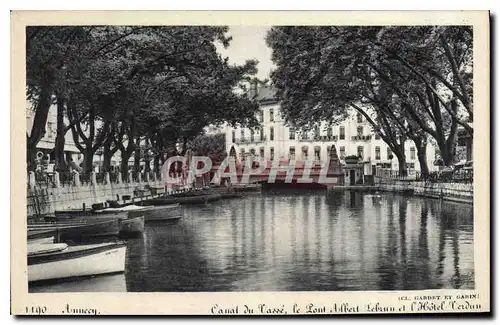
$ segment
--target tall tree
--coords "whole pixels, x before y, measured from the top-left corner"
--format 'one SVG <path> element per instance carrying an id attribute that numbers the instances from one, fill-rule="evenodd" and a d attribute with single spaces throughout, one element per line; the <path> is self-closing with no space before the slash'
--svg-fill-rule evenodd
<path id="1" fill-rule="evenodd" d="M 309 124 L 315 120 L 325 120 L 334 123 L 345 118 L 349 108 L 353 108 L 364 115 L 398 158 L 400 170 L 404 172 L 404 139 L 413 139 L 419 149 L 419 160 L 425 171 L 424 146 L 421 137 L 424 132 L 435 138 L 441 151 L 452 154 L 451 145 L 455 138 L 457 124 L 470 128 L 465 118 L 468 110 L 458 107 L 457 101 L 453 96 L 457 96 L 459 90 L 451 91 L 452 97 L 446 97 L 446 82 L 430 74 L 424 75 L 412 65 L 424 59 L 426 71 L 452 72 L 452 66 L 444 64 L 434 56 L 444 51 L 436 50 L 431 41 L 437 31 L 432 28 L 404 27 L 274 27 L 268 34 L 267 41 L 273 50 L 273 59 L 278 68 L 271 74 L 281 100 L 286 119 L 295 123 Z M 455 53 L 461 63 L 458 74 L 465 84 L 464 91 L 470 88 L 467 70 L 470 65 L 466 49 L 468 45 L 453 45 L 454 49 L 465 49 Z M 462 96 L 465 103 L 470 103 L 470 96 Z M 467 28 L 459 30 L 463 34 L 467 34 Z M 452 163 L 452 157 L 448 157 L 447 164 Z M 446 33 L 440 29 L 441 36 Z"/>

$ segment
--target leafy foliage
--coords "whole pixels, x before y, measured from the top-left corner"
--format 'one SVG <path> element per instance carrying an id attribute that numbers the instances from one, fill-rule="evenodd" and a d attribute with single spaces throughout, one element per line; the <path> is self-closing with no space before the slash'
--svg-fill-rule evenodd
<path id="1" fill-rule="evenodd" d="M 315 123 L 322 120 L 333 124 L 345 119 L 351 108 L 363 114 L 375 130 L 388 145 L 400 161 L 400 168 L 405 168 L 404 145 L 406 139 L 413 139 L 423 156 L 428 137 L 434 137 L 442 152 L 447 152 L 450 157 L 458 124 L 472 134 L 472 128 L 468 122 L 472 120 L 472 31 L 468 26 L 450 27 L 421 26 L 403 27 L 396 26 L 344 27 L 320 26 L 316 27 L 272 27 L 267 36 L 267 43 L 273 50 L 272 58 L 277 67 L 272 73 L 271 78 L 282 102 L 282 108 L 286 122 L 299 127 L 312 128 Z M 446 159 L 449 164 L 453 159 Z"/>
<path id="2" fill-rule="evenodd" d="M 58 129 L 62 132 L 71 130 L 76 146 L 84 155 L 84 168 L 87 173 L 91 169 L 94 154 L 104 147 L 105 163 L 119 149 L 122 157 L 122 169 L 125 177 L 129 158 L 134 154 L 137 164 L 140 158 L 139 144 L 146 141 L 154 154 L 156 166 L 165 153 L 174 149 L 177 142 L 186 142 L 202 133 L 205 126 L 227 122 L 231 124 L 256 125 L 255 112 L 258 107 L 252 99 L 235 91 L 242 81 L 250 80 L 257 71 L 256 61 L 250 60 L 240 66 L 231 64 L 217 53 L 215 42 L 219 42 L 228 47 L 231 39 L 225 36 L 228 28 L 224 26 L 174 26 L 164 27 L 142 26 L 78 26 L 74 27 L 33 27 L 28 30 L 28 100 L 55 95 L 57 101 L 64 102 L 70 124 Z M 34 146 L 41 139 L 47 118 L 45 113 L 33 127 L 40 132 L 30 132 L 38 137 L 31 139 Z M 48 112 L 48 105 L 35 107 L 36 114 Z"/>

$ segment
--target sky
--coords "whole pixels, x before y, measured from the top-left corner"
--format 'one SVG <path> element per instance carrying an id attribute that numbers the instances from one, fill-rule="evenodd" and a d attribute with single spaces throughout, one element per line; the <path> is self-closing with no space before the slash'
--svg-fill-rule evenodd
<path id="1" fill-rule="evenodd" d="M 230 63 L 238 64 L 242 64 L 249 59 L 255 59 L 259 61 L 258 68 L 258 72 L 256 76 L 260 79 L 264 79 L 269 78 L 269 73 L 274 66 L 271 60 L 272 51 L 266 44 L 265 40 L 266 34 L 270 27 L 268 26 L 230 26 L 229 29 L 228 35 L 233 37 L 229 47 L 225 50 L 222 46 L 218 46 L 219 52 L 224 56 L 228 56 Z"/>

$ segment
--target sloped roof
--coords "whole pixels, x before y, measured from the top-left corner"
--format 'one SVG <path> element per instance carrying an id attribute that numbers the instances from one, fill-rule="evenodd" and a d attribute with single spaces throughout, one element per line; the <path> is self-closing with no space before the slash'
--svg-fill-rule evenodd
<path id="1" fill-rule="evenodd" d="M 276 93 L 276 89 L 274 87 L 270 86 L 261 86 L 258 88 L 257 97 L 257 101 L 261 102 L 272 101 L 277 101 Z"/>

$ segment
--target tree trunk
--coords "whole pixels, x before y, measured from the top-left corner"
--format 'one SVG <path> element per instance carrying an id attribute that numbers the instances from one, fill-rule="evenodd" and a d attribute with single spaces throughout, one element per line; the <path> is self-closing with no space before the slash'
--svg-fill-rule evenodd
<path id="1" fill-rule="evenodd" d="M 440 147 L 440 151 L 444 166 L 451 166 L 453 163 L 453 156 L 454 158 L 453 151 L 453 146 L 451 145 L 443 145 L 441 146 Z"/>
<path id="2" fill-rule="evenodd" d="M 35 113 L 30 133 L 27 137 L 27 163 L 29 171 L 36 171 L 36 158 L 37 148 L 38 142 L 42 139 L 45 134 L 46 123 L 51 103 L 51 96 L 48 85 L 42 85 L 40 95 L 37 101 L 35 109 Z"/>
<path id="3" fill-rule="evenodd" d="M 134 174 L 136 174 L 137 175 L 140 171 L 140 160 L 141 156 L 140 149 L 140 138 L 141 137 L 137 136 L 135 145 L 134 158 Z"/>
<path id="4" fill-rule="evenodd" d="M 28 171 L 35 171 L 37 166 L 36 157 L 37 152 L 37 148 L 36 144 L 31 144 L 29 143 L 31 142 L 27 141 L 28 145 L 27 146 L 27 161 Z"/>
<path id="5" fill-rule="evenodd" d="M 412 139 L 415 144 L 415 145 L 417 152 L 417 157 L 419 162 L 420 170 L 421 175 L 425 176 L 429 174 L 429 169 L 427 163 L 426 151 L 427 147 L 427 140 L 425 136 L 425 134 L 414 134 L 414 138 L 413 136 Z"/>
<path id="6" fill-rule="evenodd" d="M 394 154 L 395 154 L 398 160 L 398 164 L 399 174 L 401 176 L 406 176 L 406 162 L 405 155 L 400 153 L 395 152 Z"/>
<path id="7" fill-rule="evenodd" d="M 128 162 L 130 158 L 131 154 L 126 150 L 120 150 L 121 154 L 120 172 L 121 172 L 123 181 L 130 181 L 128 178 Z"/>
<path id="8" fill-rule="evenodd" d="M 103 147 L 103 172 L 105 173 L 110 171 L 111 163 L 111 159 L 114 153 L 111 149 L 111 147 L 109 139 L 107 140 L 109 141 L 105 141 Z"/>
<path id="9" fill-rule="evenodd" d="M 426 146 L 417 146 L 417 154 L 420 167 L 420 173 L 425 176 L 429 174 L 429 169 L 427 164 L 426 153 Z"/>
<path id="10" fill-rule="evenodd" d="M 57 97 L 57 133 L 55 141 L 54 153 L 55 159 L 55 169 L 61 172 L 67 171 L 67 165 L 65 159 L 64 151 L 65 143 L 65 136 L 64 113 L 65 99 Z"/>
<path id="11" fill-rule="evenodd" d="M 150 173 L 151 169 L 150 162 L 151 162 L 151 158 L 149 154 L 150 142 L 149 138 L 146 138 L 145 141 L 145 153 L 144 157 L 145 163 L 145 170 L 144 168 L 145 173 Z"/>
<path id="12" fill-rule="evenodd" d="M 158 175 L 160 172 L 160 158 L 161 154 L 156 154 L 158 155 L 155 155 L 153 164 L 153 168 L 155 175 Z"/>
<path id="13" fill-rule="evenodd" d="M 85 176 L 85 179 L 90 178 L 90 174 L 93 170 L 93 158 L 94 154 L 92 150 L 92 149 L 87 147 L 84 152 L 84 154 L 83 161 L 84 159 L 83 166 L 83 172 Z"/>

